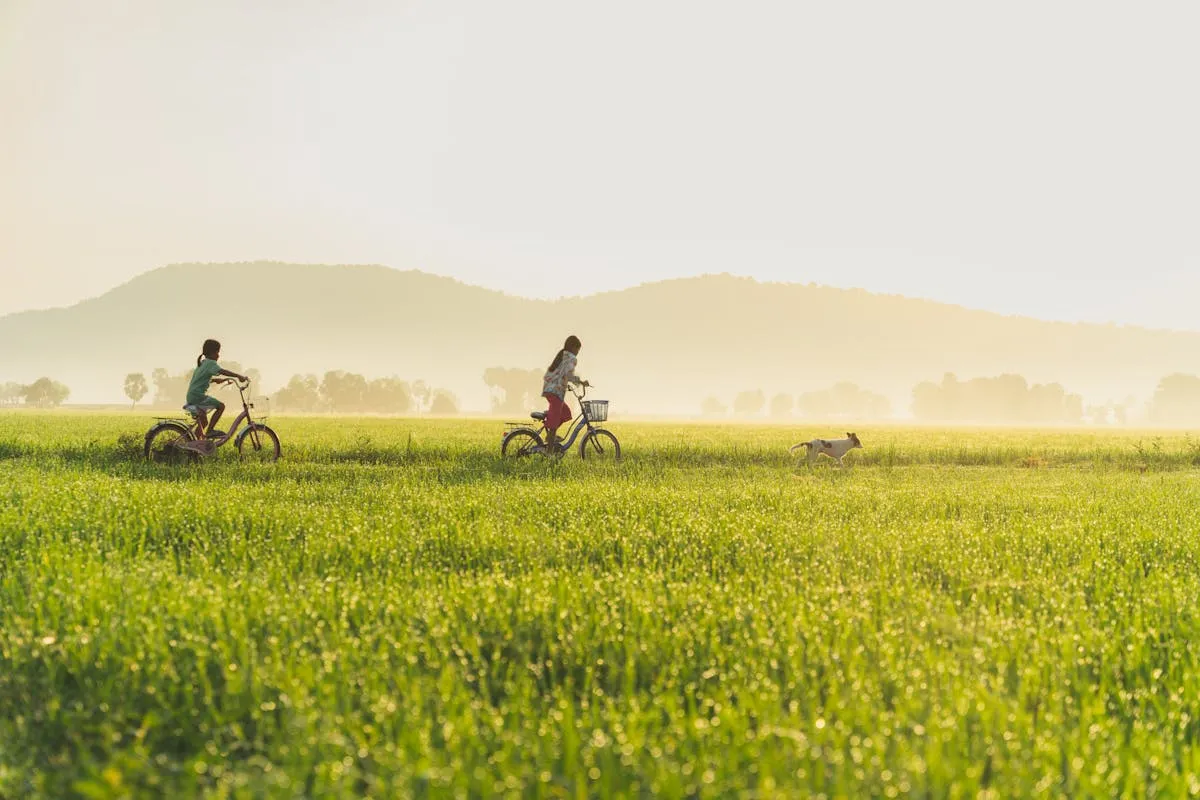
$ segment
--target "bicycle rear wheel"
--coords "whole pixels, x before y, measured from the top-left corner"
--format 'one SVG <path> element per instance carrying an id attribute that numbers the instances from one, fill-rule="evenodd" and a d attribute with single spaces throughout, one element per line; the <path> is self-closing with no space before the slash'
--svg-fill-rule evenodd
<path id="1" fill-rule="evenodd" d="M 198 460 L 198 453 L 179 446 L 195 439 L 184 424 L 163 424 L 151 429 L 145 437 L 144 456 L 147 461 L 173 466 L 180 465 Z"/>
<path id="2" fill-rule="evenodd" d="M 588 432 L 583 438 L 579 446 L 579 452 L 581 459 L 603 463 L 615 463 L 621 459 L 621 451 L 619 442 L 616 436 L 606 429 L 597 428 Z"/>
<path id="3" fill-rule="evenodd" d="M 526 428 L 521 428 L 512 431 L 506 435 L 502 441 L 501 453 L 503 458 L 524 458 L 534 455 L 539 455 L 543 453 L 543 442 L 534 430 Z"/>

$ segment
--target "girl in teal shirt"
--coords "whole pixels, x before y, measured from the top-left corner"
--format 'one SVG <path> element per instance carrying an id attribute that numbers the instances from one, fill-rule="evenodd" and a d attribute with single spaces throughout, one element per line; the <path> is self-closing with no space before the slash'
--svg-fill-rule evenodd
<path id="1" fill-rule="evenodd" d="M 198 423 L 206 438 L 214 438 L 223 434 L 216 430 L 216 426 L 225 409 L 224 403 L 206 394 L 211 383 L 224 383 L 230 378 L 235 378 L 244 382 L 248 380 L 245 376 L 221 368 L 218 362 L 221 345 L 217 340 L 208 339 L 203 343 L 201 356 L 197 360 L 197 364 L 190 381 L 186 397 L 186 404 L 198 408 Z M 206 424 L 207 410 L 214 410 L 212 420 Z"/>

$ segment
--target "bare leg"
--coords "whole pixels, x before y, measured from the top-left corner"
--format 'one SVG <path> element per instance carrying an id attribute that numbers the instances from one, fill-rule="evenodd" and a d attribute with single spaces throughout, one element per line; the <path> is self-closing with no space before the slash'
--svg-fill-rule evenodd
<path id="1" fill-rule="evenodd" d="M 212 433 L 216 428 L 217 423 L 221 417 L 225 409 L 225 405 L 221 403 L 215 408 L 213 416 L 208 426 L 206 434 L 207 437 L 211 437 Z"/>

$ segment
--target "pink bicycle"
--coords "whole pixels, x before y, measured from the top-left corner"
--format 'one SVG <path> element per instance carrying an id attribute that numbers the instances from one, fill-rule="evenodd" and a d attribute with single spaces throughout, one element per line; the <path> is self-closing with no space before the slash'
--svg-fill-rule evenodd
<path id="1" fill-rule="evenodd" d="M 255 406 L 248 399 L 249 381 L 236 383 L 243 409 L 225 432 L 218 432 L 217 436 L 208 438 L 204 436 L 198 421 L 200 408 L 186 404 L 183 409 L 191 418 L 191 422 L 175 418 L 163 419 L 149 429 L 145 437 L 144 456 L 149 461 L 171 465 L 197 461 L 200 456 L 211 455 L 221 446 L 232 440 L 243 460 L 251 461 L 274 462 L 280 457 L 281 449 L 278 436 L 270 427 L 251 418 L 251 410 Z M 238 431 L 244 421 L 247 425 Z"/>

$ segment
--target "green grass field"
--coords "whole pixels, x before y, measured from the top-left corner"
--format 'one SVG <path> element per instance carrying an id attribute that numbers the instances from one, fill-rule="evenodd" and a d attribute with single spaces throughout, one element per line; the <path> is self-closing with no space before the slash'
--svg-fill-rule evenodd
<path id="1" fill-rule="evenodd" d="M 1141 432 L 864 429 L 850 469 L 797 469 L 784 449 L 802 436 L 837 434 L 842 426 L 655 425 L 612 422 L 627 455 L 620 465 L 500 461 L 498 422 L 276 418 L 285 456 L 277 466 L 241 465 L 230 447 L 201 465 L 173 469 L 140 463 L 138 451 L 149 414 L 0 413 L 0 796 L 245 796 L 681 797 L 864 796 L 1180 796 L 1200 791 L 1200 441 L 1180 434 Z"/>

